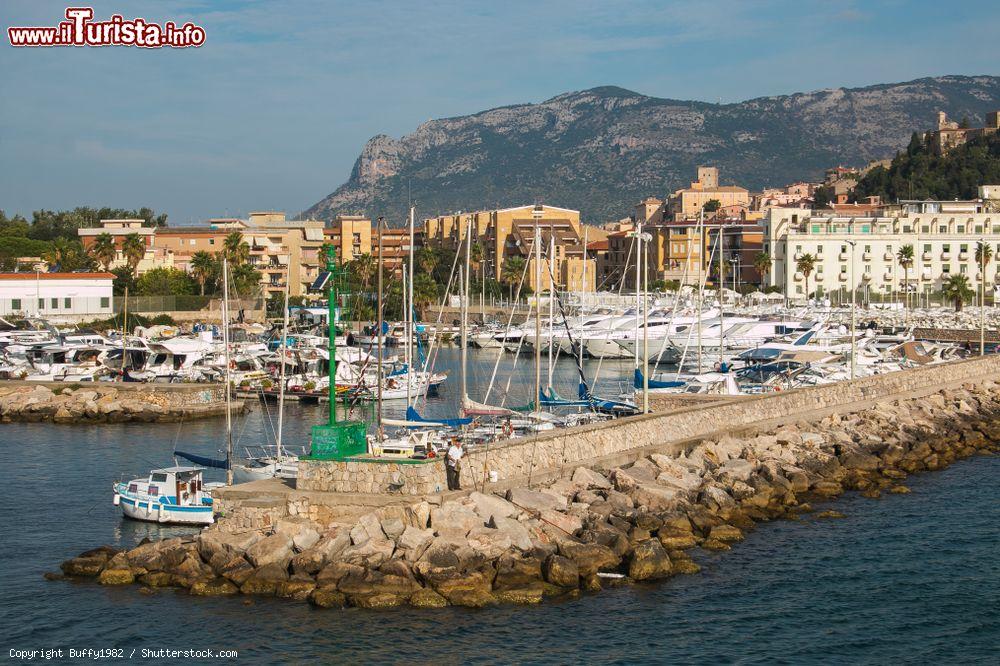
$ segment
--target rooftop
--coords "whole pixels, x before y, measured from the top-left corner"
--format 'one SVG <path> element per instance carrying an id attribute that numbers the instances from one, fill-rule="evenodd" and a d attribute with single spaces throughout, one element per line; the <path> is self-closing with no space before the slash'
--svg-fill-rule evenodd
<path id="1" fill-rule="evenodd" d="M 33 280 L 37 279 L 50 280 L 89 279 L 108 279 L 112 280 L 116 277 L 114 274 L 105 272 L 83 272 L 77 273 L 55 272 L 51 273 L 37 272 L 22 272 L 20 273 L 0 273 L 0 280 Z"/>

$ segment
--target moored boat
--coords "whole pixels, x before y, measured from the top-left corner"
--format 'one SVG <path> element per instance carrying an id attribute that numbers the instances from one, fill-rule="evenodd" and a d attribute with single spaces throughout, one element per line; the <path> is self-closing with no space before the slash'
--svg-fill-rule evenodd
<path id="1" fill-rule="evenodd" d="M 123 515 L 129 518 L 150 522 L 176 524 L 210 525 L 214 522 L 212 498 L 204 486 L 201 467 L 175 466 L 151 470 L 149 477 L 113 484 L 114 496 L 113 503 L 121 508 Z"/>

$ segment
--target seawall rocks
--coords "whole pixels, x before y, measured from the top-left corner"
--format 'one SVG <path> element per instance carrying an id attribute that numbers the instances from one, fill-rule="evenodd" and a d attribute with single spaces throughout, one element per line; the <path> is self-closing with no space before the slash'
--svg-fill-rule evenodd
<path id="1" fill-rule="evenodd" d="M 195 537 L 146 543 L 124 553 L 101 547 L 64 562 L 59 577 L 94 578 L 106 585 L 138 583 L 146 587 L 185 587 L 194 594 L 256 594 L 308 601 L 319 607 L 484 606 L 500 603 L 537 603 L 547 598 L 599 591 L 603 587 L 698 573 L 699 568 L 689 554 L 693 548 L 720 551 L 736 548 L 756 523 L 777 519 L 797 519 L 813 510 L 811 505 L 853 490 L 875 498 L 886 492 L 907 492 L 901 482 L 910 474 L 940 469 L 973 454 L 997 452 L 1000 441 L 1000 385 L 986 380 L 974 388 L 948 388 L 920 397 L 879 401 L 862 410 L 698 441 L 678 454 L 652 454 L 628 466 L 609 469 L 580 468 L 551 483 L 529 489 L 513 488 L 501 496 L 476 494 L 432 504 L 426 501 L 375 510 L 350 524 L 316 523 L 302 516 L 276 517 L 267 530 L 237 530 L 225 520 Z"/>
<path id="2" fill-rule="evenodd" d="M 224 414 L 225 406 L 224 388 L 220 385 L 174 385 L 81 383 L 71 384 L 55 383 L 11 382 L 0 386 L 0 422 L 26 421 L 31 422 L 79 423 L 110 422 L 114 423 L 133 421 L 142 422 L 163 421 L 214 416 Z M 243 409 L 242 403 L 236 402 L 236 408 Z"/>

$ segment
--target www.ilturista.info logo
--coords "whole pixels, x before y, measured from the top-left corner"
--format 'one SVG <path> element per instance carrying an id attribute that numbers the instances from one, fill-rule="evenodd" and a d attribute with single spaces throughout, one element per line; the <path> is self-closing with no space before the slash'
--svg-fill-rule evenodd
<path id="1" fill-rule="evenodd" d="M 206 35 L 204 28 L 189 22 L 180 27 L 170 20 L 162 25 L 149 22 L 142 18 L 126 19 L 116 14 L 106 21 L 92 21 L 94 13 L 91 7 L 70 7 L 65 10 L 66 21 L 62 21 L 55 27 L 11 27 L 7 29 L 10 45 L 17 47 L 96 46 L 133 46 L 145 48 L 171 47 L 175 48 L 198 47 L 205 43 Z"/>

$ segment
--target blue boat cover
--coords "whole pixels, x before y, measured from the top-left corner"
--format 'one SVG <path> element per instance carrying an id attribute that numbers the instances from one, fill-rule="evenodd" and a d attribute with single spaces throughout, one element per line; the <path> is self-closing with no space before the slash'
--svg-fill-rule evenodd
<path id="1" fill-rule="evenodd" d="M 227 460 L 223 459 L 221 460 L 175 450 L 174 455 L 185 459 L 197 465 L 211 468 L 228 469 L 229 465 Z"/>
<path id="2" fill-rule="evenodd" d="M 456 427 L 471 424 L 473 419 L 471 418 L 458 418 L 450 419 L 440 418 L 426 419 L 417 412 L 413 406 L 408 406 L 406 412 L 406 420 L 413 422 L 422 422 L 439 424 L 443 424 L 452 427 Z"/>

